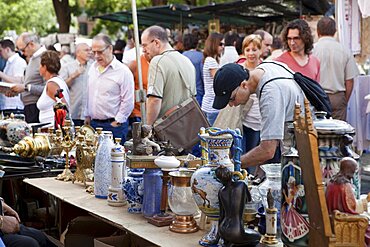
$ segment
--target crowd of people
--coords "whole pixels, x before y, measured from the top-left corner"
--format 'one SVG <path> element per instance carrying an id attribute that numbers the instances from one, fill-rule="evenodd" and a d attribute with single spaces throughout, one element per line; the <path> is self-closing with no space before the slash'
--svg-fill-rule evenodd
<path id="1" fill-rule="evenodd" d="M 318 42 L 314 44 L 311 30 L 306 21 L 299 19 L 289 22 L 284 28 L 280 36 L 273 36 L 262 29 L 242 37 L 232 30 L 224 34 L 210 32 L 201 51 L 198 46 L 200 37 L 194 33 L 187 33 L 173 46 L 170 41 L 167 30 L 159 26 L 151 26 L 144 30 L 140 37 L 140 49 L 141 74 L 146 95 L 146 124 L 153 125 L 156 121 L 175 109 L 180 104 L 194 95 L 211 126 L 215 121 L 224 107 L 242 105 L 241 115 L 232 117 L 240 117 L 243 131 L 243 155 L 241 159 L 243 168 L 256 166 L 269 162 L 280 162 L 283 149 L 287 123 L 293 120 L 295 102 L 303 105 L 304 93 L 294 81 L 292 72 L 299 72 L 313 79 L 323 87 L 332 102 L 334 118 L 346 120 L 346 109 L 353 85 L 353 80 L 359 73 L 351 52 L 335 39 L 336 27 L 335 20 L 325 16 L 317 23 Z M 58 101 L 56 91 L 63 89 L 61 101 L 67 105 L 70 117 L 76 125 L 90 124 L 94 128 L 99 127 L 112 132 L 114 137 L 122 138 L 122 144 L 126 139 L 131 123 L 141 121 L 140 105 L 135 100 L 135 90 L 139 90 L 138 81 L 139 75 L 135 49 L 133 40 L 113 42 L 106 34 L 98 34 L 93 38 L 91 47 L 85 43 L 77 44 L 73 57 L 68 47 L 63 47 L 59 53 L 42 45 L 38 36 L 33 33 L 25 32 L 20 35 L 15 42 L 9 39 L 0 40 L 0 55 L 6 63 L 0 74 L 1 81 L 14 84 L 0 96 L 0 109 L 5 116 L 11 113 L 24 113 L 27 123 L 52 123 L 54 119 L 53 105 Z M 257 168 L 255 174 L 257 179 L 264 174 Z M 263 63 L 272 59 L 275 63 Z M 181 46 L 181 52 L 176 49 Z"/>

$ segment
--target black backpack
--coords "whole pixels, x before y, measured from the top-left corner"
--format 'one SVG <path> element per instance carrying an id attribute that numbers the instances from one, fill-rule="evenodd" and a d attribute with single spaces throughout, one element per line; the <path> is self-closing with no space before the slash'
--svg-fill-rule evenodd
<path id="1" fill-rule="evenodd" d="M 267 63 L 271 63 L 279 66 L 283 68 L 293 75 L 293 78 L 295 81 L 298 84 L 305 94 L 306 97 L 309 101 L 311 105 L 315 107 L 316 111 L 323 111 L 327 113 L 327 117 L 331 117 L 332 113 L 332 109 L 330 101 L 327 95 L 324 90 L 319 83 L 312 79 L 298 72 L 293 73 L 284 66 L 280 64 L 270 61 L 266 61 L 261 64 Z M 261 98 L 262 91 L 265 85 L 270 82 L 275 80 L 282 79 L 292 79 L 292 78 L 282 77 L 277 77 L 269 80 L 263 85 L 260 91 L 260 96 Z"/>

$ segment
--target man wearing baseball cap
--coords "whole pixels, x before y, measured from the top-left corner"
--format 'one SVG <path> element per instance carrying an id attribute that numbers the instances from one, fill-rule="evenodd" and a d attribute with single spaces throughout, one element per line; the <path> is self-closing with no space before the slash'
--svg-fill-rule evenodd
<path id="1" fill-rule="evenodd" d="M 259 145 L 245 154 L 241 156 L 242 167 L 245 168 L 263 164 L 271 159 L 275 162 L 280 162 L 281 155 L 280 148 L 280 143 L 284 140 L 285 128 L 285 123 L 293 121 L 295 103 L 297 102 L 303 106 L 304 98 L 304 93 L 293 79 L 293 75 L 277 64 L 269 63 L 262 63 L 256 69 L 249 71 L 237 64 L 227 64 L 220 68 L 215 75 L 214 80 L 214 88 L 215 96 L 213 108 L 220 109 L 224 108 L 228 104 L 231 106 L 237 106 L 247 102 L 251 94 L 256 93 L 259 100 L 259 104 L 262 118 L 261 123 L 261 141 Z M 286 64 L 279 63 L 287 68 Z M 279 77 L 281 79 L 274 79 Z"/>

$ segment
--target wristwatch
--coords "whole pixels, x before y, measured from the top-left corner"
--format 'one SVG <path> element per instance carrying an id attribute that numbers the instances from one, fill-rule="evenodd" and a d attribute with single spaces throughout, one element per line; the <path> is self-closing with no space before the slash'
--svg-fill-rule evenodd
<path id="1" fill-rule="evenodd" d="M 30 92 L 31 90 L 31 86 L 33 85 L 29 84 L 27 85 L 25 85 L 24 90 L 26 92 Z"/>

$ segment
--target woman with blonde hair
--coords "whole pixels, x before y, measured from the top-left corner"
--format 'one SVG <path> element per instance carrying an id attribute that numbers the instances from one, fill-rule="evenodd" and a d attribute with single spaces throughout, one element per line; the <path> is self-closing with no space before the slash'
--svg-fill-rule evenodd
<path id="1" fill-rule="evenodd" d="M 222 53 L 224 48 L 223 35 L 219 33 L 211 33 L 206 39 L 203 53 L 204 57 L 203 74 L 204 90 L 204 94 L 201 108 L 205 114 L 211 126 L 212 126 L 219 112 L 219 110 L 212 108 L 214 98 L 215 96 L 213 88 L 213 79 L 219 67 L 220 59 Z"/>
<path id="2" fill-rule="evenodd" d="M 243 148 L 243 152 L 246 153 L 258 145 L 260 141 L 261 117 L 258 99 L 256 94 L 252 94 L 249 100 L 243 108 L 242 114 L 243 134 L 243 139 L 242 144 Z M 253 34 L 245 37 L 242 43 L 242 50 L 245 60 L 240 63 L 243 67 L 249 70 L 253 70 L 261 63 L 260 57 L 262 53 L 262 38 L 258 35 Z"/>

